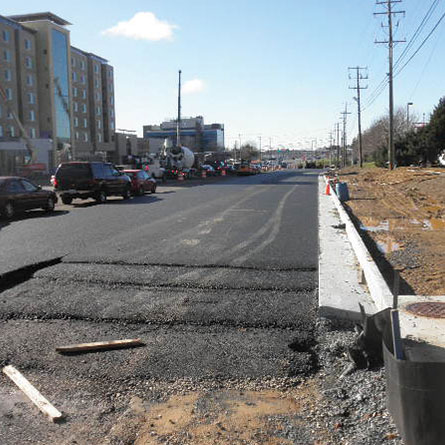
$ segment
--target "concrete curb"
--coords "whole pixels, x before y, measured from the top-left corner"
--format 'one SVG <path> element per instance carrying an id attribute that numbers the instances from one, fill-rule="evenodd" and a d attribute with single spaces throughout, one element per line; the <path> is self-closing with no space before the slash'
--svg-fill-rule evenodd
<path id="1" fill-rule="evenodd" d="M 393 295 L 374 260 L 365 245 L 360 235 L 345 209 L 337 196 L 335 192 L 332 192 L 331 197 L 339 213 L 341 219 L 345 226 L 346 232 L 353 249 L 361 268 L 362 268 L 369 291 L 379 311 L 392 306 L 393 302 Z"/>
<path id="2" fill-rule="evenodd" d="M 320 175 L 319 182 L 318 198 L 319 232 L 319 291 L 318 312 L 320 317 L 357 321 L 362 321 L 359 303 L 363 306 L 366 314 L 375 314 L 378 310 L 366 286 L 362 283 L 361 268 L 338 211 L 330 196 L 324 194 L 324 181 Z"/>

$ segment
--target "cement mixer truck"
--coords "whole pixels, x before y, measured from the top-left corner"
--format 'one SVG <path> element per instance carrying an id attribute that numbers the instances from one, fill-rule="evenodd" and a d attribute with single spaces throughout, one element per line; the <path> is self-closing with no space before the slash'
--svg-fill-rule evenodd
<path id="1" fill-rule="evenodd" d="M 168 137 L 164 142 L 161 157 L 165 171 L 166 176 L 170 178 L 177 178 L 179 174 L 183 174 L 187 177 L 191 176 L 191 170 L 195 162 L 195 157 L 193 152 L 189 148 L 182 146 L 174 146 Z"/>

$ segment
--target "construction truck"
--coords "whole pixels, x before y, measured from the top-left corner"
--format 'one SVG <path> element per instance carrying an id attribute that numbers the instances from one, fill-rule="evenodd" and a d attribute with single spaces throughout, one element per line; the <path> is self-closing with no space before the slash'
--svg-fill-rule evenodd
<path id="1" fill-rule="evenodd" d="M 186 176 L 190 176 L 191 170 L 195 162 L 195 157 L 193 152 L 189 148 L 182 146 L 174 146 L 168 137 L 164 142 L 161 154 L 161 158 L 163 166 L 164 167 L 166 176 L 172 178 L 176 178 L 180 173 Z"/>
<path id="2" fill-rule="evenodd" d="M 181 70 L 179 70 L 178 99 L 178 112 L 176 138 L 176 145 L 173 144 L 170 138 L 165 138 L 161 154 L 161 158 L 166 176 L 172 178 L 176 178 L 180 175 L 186 177 L 190 177 L 192 173 L 192 168 L 195 162 L 195 156 L 192 150 L 186 147 L 181 145 Z"/>

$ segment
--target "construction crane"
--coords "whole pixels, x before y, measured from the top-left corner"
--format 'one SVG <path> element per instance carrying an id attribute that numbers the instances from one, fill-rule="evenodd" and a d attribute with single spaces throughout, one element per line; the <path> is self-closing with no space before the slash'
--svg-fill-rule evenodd
<path id="1" fill-rule="evenodd" d="M 22 123 L 17 115 L 14 110 L 10 107 L 8 102 L 8 98 L 4 89 L 0 84 L 0 96 L 4 102 L 6 106 L 6 112 L 11 115 L 19 128 L 22 137 L 25 141 L 25 145 L 29 156 L 28 162 L 25 164 L 33 164 L 35 160 L 36 152 L 34 146 L 25 129 Z"/>

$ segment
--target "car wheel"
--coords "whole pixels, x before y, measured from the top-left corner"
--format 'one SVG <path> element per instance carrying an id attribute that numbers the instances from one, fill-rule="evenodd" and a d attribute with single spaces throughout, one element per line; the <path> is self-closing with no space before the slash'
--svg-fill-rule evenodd
<path id="1" fill-rule="evenodd" d="M 98 204 L 102 204 L 106 202 L 107 198 L 106 192 L 104 190 L 100 190 L 97 194 L 95 198 L 95 199 Z"/>
<path id="2" fill-rule="evenodd" d="M 49 197 L 45 206 L 43 209 L 44 210 L 47 212 L 51 212 L 54 211 L 55 205 L 54 199 L 51 197 Z"/>
<path id="3" fill-rule="evenodd" d="M 73 199 L 72 197 L 64 196 L 62 196 L 61 199 L 63 204 L 68 205 L 70 205 L 72 203 Z"/>
<path id="4" fill-rule="evenodd" d="M 13 202 L 7 202 L 3 209 L 3 215 L 7 218 L 5 219 L 10 219 L 14 217 L 15 213 L 15 209 L 12 203 Z"/>
<path id="5" fill-rule="evenodd" d="M 131 198 L 131 193 L 130 188 L 126 188 L 123 194 L 122 193 L 122 198 L 125 200 L 127 200 Z"/>
<path id="6" fill-rule="evenodd" d="M 151 192 L 152 194 L 156 193 L 156 189 L 157 187 L 158 186 L 154 185 Z"/>

